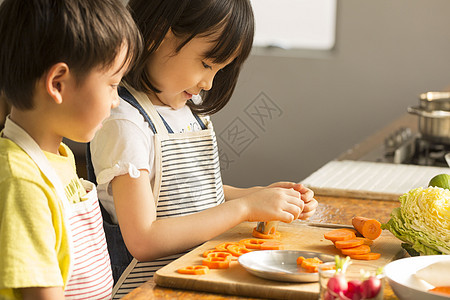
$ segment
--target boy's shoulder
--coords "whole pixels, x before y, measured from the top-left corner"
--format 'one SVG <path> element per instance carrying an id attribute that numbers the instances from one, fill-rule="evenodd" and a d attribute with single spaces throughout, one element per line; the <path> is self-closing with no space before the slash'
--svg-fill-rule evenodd
<path id="1" fill-rule="evenodd" d="M 15 143 L 7 138 L 0 138 L 0 182 L 9 179 L 14 178 L 23 180 L 27 180 L 31 181 L 36 182 L 38 178 L 43 178 L 40 170 L 38 167 L 26 152 Z M 62 144 L 62 146 L 69 157 L 73 160 L 73 155 L 70 149 L 66 145 Z"/>
<path id="2" fill-rule="evenodd" d="M 17 144 L 10 140 L 5 138 L 0 138 L 0 182 L 13 177 L 20 178 L 25 180 L 30 179 L 36 180 L 36 176 L 40 176 L 40 170 L 28 155 L 27 153 L 20 148 Z"/>

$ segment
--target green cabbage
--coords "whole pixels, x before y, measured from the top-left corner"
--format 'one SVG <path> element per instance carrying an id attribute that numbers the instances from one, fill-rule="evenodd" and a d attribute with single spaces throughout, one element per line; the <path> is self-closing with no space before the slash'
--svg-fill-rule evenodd
<path id="1" fill-rule="evenodd" d="M 381 227 L 388 230 L 399 239 L 406 243 L 406 248 L 411 248 L 423 255 L 446 254 L 450 254 L 450 190 L 437 187 L 430 187 L 426 188 L 415 188 L 399 197 L 401 203 L 400 207 L 393 209 L 390 220 L 385 224 Z"/>

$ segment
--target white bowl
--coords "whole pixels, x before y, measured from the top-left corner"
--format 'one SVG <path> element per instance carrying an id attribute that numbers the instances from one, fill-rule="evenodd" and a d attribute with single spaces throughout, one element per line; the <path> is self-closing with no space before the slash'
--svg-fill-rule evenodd
<path id="1" fill-rule="evenodd" d="M 385 275 L 393 291 L 400 300 L 449 300 L 450 296 L 439 295 L 427 291 L 434 287 L 414 275 L 417 271 L 433 263 L 445 260 L 450 260 L 450 255 L 430 255 L 428 256 L 419 256 L 400 259 L 387 264 L 384 269 Z M 449 273 L 443 276 L 450 276 L 450 270 Z"/>

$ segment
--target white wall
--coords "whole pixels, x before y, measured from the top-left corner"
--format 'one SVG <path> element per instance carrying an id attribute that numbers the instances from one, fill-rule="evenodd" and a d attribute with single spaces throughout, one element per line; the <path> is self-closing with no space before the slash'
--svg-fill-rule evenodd
<path id="1" fill-rule="evenodd" d="M 339 0 L 337 10 L 337 33 L 335 49 L 328 55 L 294 57 L 290 52 L 285 57 L 264 55 L 252 55 L 246 63 L 232 101 L 213 118 L 221 152 L 222 175 L 225 183 L 243 187 L 270 183 L 279 180 L 299 181 L 364 138 L 406 112 L 407 106 L 418 104 L 418 94 L 425 91 L 442 89 L 450 84 L 450 20 L 448 16 L 450 1 L 446 0 Z M 268 110 L 260 109 L 260 113 L 267 113 L 265 118 L 250 117 L 263 102 L 262 97 L 269 105 L 271 115 L 267 114 Z"/>

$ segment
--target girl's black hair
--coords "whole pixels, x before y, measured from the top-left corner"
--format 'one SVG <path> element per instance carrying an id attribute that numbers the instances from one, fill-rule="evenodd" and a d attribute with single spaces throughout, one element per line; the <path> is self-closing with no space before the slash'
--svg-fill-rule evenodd
<path id="1" fill-rule="evenodd" d="M 214 63 L 223 63 L 236 56 L 232 62 L 216 74 L 212 88 L 208 91 L 202 91 L 202 103 L 197 105 L 191 102 L 187 102 L 194 112 L 204 114 L 212 114 L 223 108 L 230 99 L 236 85 L 241 66 L 249 55 L 253 44 L 254 28 L 254 18 L 252 8 L 249 0 L 130 0 L 128 6 L 143 36 L 144 42 L 144 52 L 130 71 L 125 77 L 125 81 L 139 91 L 146 92 L 159 92 L 151 83 L 146 72 L 146 62 L 159 46 L 170 28 L 175 35 L 184 39 L 176 50 L 178 52 L 191 40 L 195 37 L 205 37 L 214 36 L 215 46 L 207 53 L 205 58 L 212 59 Z"/>

